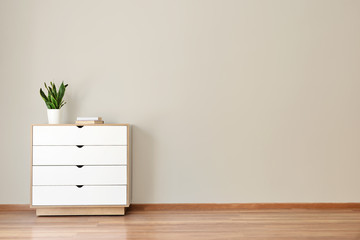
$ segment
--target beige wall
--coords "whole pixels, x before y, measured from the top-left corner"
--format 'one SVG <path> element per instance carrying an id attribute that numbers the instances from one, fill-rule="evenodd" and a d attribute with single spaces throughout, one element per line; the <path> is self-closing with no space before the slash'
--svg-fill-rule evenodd
<path id="1" fill-rule="evenodd" d="M 0 203 L 29 203 L 30 125 L 34 123 L 46 123 L 46 107 L 37 93 L 43 82 L 66 80 L 69 86 L 66 96 L 68 103 L 65 107 L 67 123 L 72 123 L 77 116 L 102 116 L 107 123 L 133 123 L 133 199 L 135 203 L 246 202 L 356 202 L 360 201 L 360 15 L 360 1 L 338 0 L 287 0 L 209 1 L 205 0 L 171 1 L 71 1 L 26 1 L 0 0 L 0 104 L 1 108 L 0 143 Z"/>

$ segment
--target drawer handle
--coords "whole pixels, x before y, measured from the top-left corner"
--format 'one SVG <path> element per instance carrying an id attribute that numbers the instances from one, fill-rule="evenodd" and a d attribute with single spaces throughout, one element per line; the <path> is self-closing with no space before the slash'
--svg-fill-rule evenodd
<path id="1" fill-rule="evenodd" d="M 77 168 L 81 168 L 85 165 L 76 165 Z"/>
<path id="2" fill-rule="evenodd" d="M 85 185 L 76 185 L 77 188 L 81 188 Z"/>
<path id="3" fill-rule="evenodd" d="M 85 147 L 84 146 L 84 145 L 75 145 L 79 148 Z"/>
<path id="4" fill-rule="evenodd" d="M 82 128 L 84 126 L 82 125 L 77 125 L 78 128 Z"/>

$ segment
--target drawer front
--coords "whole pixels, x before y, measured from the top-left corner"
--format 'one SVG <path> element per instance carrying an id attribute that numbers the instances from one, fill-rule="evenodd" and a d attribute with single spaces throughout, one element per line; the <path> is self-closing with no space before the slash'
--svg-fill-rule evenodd
<path id="1" fill-rule="evenodd" d="M 33 186 L 32 190 L 32 205 L 36 206 L 43 205 L 52 205 L 56 206 L 69 205 L 126 205 L 127 203 L 126 186 L 83 186 L 82 188 L 78 188 L 75 186 Z"/>
<path id="2" fill-rule="evenodd" d="M 71 186 L 80 185 L 106 185 L 127 184 L 127 166 L 83 166 L 80 168 L 76 166 L 33 166 L 33 185 L 73 185 Z"/>
<path id="3" fill-rule="evenodd" d="M 33 126 L 33 145 L 127 145 L 127 126 L 108 126 L 84 126 L 80 128 L 76 126 Z"/>
<path id="4" fill-rule="evenodd" d="M 127 146 L 84 146 L 80 148 L 76 146 L 33 146 L 33 165 L 127 165 Z"/>

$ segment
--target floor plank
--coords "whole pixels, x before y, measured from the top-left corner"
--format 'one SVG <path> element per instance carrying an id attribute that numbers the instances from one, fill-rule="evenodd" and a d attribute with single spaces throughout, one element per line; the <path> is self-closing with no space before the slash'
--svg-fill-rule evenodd
<path id="1" fill-rule="evenodd" d="M 145 211 L 137 210 L 127 212 L 126 216 L 90 216 L 36 217 L 35 211 L 0 211 L 0 239 L 47 239 L 52 240 L 63 239 L 141 239 L 160 240 L 183 239 L 187 240 L 198 239 L 216 240 L 221 239 L 249 239 L 253 240 L 260 239 L 264 240 L 307 239 L 313 240 L 318 239 L 360 240 L 360 210 L 312 210 L 288 209 L 284 210 L 276 209 L 274 210 L 207 210 Z"/>

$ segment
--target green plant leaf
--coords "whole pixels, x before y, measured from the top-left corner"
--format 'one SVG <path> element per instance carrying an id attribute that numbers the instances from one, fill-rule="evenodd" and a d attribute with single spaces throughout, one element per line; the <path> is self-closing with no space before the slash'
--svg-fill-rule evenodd
<path id="1" fill-rule="evenodd" d="M 65 93 L 65 89 L 64 82 L 62 82 L 59 88 L 59 95 L 58 96 L 61 103 L 62 98 L 63 98 Z"/>
<path id="2" fill-rule="evenodd" d="M 56 110 L 57 109 L 59 108 L 58 104 L 56 100 L 52 95 L 50 98 L 52 104 L 54 104 Z"/>
<path id="3" fill-rule="evenodd" d="M 66 102 L 63 102 L 60 106 L 60 108 L 66 104 Z"/>
<path id="4" fill-rule="evenodd" d="M 49 90 L 45 82 L 44 81 L 44 85 L 47 91 L 49 92 Z"/>
<path id="5" fill-rule="evenodd" d="M 56 101 L 57 97 L 56 94 L 55 94 L 53 89 L 52 88 L 51 95 Z"/>
<path id="6" fill-rule="evenodd" d="M 45 102 L 49 100 L 48 99 L 42 89 L 41 87 L 40 89 L 40 94 L 43 99 Z"/>
<path id="7" fill-rule="evenodd" d="M 59 88 L 59 90 L 57 90 L 55 83 L 51 82 L 50 81 L 50 85 L 47 85 L 44 81 L 44 85 L 47 91 L 47 97 L 46 95 L 43 91 L 41 87 L 40 90 L 40 94 L 43 99 L 45 102 L 48 109 L 59 109 L 67 103 L 63 101 L 63 100 L 65 93 L 66 88 L 68 85 L 69 84 L 64 85 L 64 82 L 62 82 Z"/>
<path id="8" fill-rule="evenodd" d="M 51 102 L 49 101 L 47 102 L 46 103 L 46 104 L 49 110 L 50 109 L 56 109 L 55 105 Z"/>
<path id="9" fill-rule="evenodd" d="M 55 100 L 56 99 L 58 98 L 57 88 L 56 90 L 56 86 L 53 82 L 52 84 L 52 88 Z"/>
<path id="10" fill-rule="evenodd" d="M 51 104 L 50 106 L 49 102 L 45 102 L 48 109 L 51 109 Z"/>
<path id="11" fill-rule="evenodd" d="M 47 86 L 45 82 L 44 83 L 44 84 L 48 92 L 48 98 L 50 101 L 50 97 L 52 94 L 52 90 L 50 86 Z"/>
<path id="12" fill-rule="evenodd" d="M 65 92 L 65 87 L 63 83 L 64 82 L 62 82 L 59 88 L 58 100 L 58 104 L 60 105 L 64 96 Z"/>
<path id="13" fill-rule="evenodd" d="M 54 89 L 51 87 L 49 87 L 50 93 L 50 95 L 54 97 L 56 100 L 56 93 L 54 93 Z"/>

